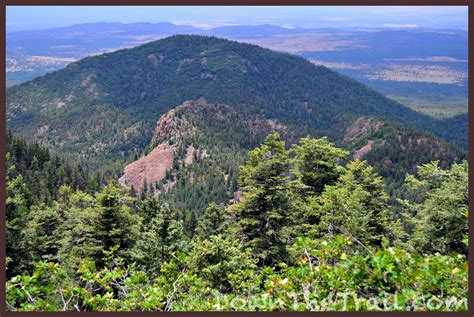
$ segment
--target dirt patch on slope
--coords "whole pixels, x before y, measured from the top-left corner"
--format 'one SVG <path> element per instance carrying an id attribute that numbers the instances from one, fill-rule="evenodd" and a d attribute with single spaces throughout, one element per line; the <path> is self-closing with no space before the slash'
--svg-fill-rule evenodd
<path id="1" fill-rule="evenodd" d="M 365 154 L 367 154 L 372 148 L 374 141 L 372 140 L 368 140 L 367 144 L 358 150 L 357 149 L 354 153 L 354 159 L 359 159 L 359 160 L 363 158 Z"/>
<path id="2" fill-rule="evenodd" d="M 172 167 L 175 150 L 174 146 L 164 143 L 157 147 L 147 155 L 132 163 L 126 166 L 124 170 L 124 175 L 118 180 L 122 184 L 132 186 L 138 191 L 140 191 L 145 180 L 148 184 L 153 184 L 166 177 L 166 171 Z"/>

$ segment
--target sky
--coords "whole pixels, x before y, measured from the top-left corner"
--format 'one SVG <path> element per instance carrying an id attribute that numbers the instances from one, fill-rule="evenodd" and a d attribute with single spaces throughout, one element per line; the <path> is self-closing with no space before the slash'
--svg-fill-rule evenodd
<path id="1" fill-rule="evenodd" d="M 143 22 L 155 23 L 160 22 L 169 22 L 208 29 L 219 26 L 230 25 L 243 25 L 272 24 L 287 27 L 401 27 L 411 28 L 420 27 L 467 29 L 468 25 L 468 6 L 250 6 L 107 6 L 6 6 L 6 20 L 7 32 L 23 30 L 44 29 L 83 23 L 106 22 L 120 22 L 124 23 Z"/>

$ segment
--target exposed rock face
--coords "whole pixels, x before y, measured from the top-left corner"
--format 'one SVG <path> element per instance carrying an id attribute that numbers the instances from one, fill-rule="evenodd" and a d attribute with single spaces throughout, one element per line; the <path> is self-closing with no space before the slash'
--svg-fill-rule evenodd
<path id="1" fill-rule="evenodd" d="M 159 118 L 153 135 L 152 144 L 155 148 L 149 154 L 126 166 L 124 170 L 124 174 L 118 181 L 124 185 L 133 186 L 137 192 L 141 190 L 145 181 L 149 184 L 153 185 L 157 182 L 165 178 L 167 170 L 172 168 L 174 159 L 176 154 L 176 148 L 177 142 L 184 134 L 188 134 L 192 132 L 192 127 L 175 114 L 184 110 L 191 112 L 199 111 L 199 107 L 212 106 L 207 104 L 205 100 L 201 98 L 195 101 L 187 101 L 163 115 Z M 196 153 L 198 160 L 206 156 L 205 150 L 195 149 L 193 145 L 189 145 L 187 149 L 184 161 L 187 165 L 191 164 L 193 160 L 194 152 L 197 151 Z M 163 188 L 172 187 L 172 181 Z"/>
<path id="2" fill-rule="evenodd" d="M 378 120 L 374 118 L 366 117 L 359 117 L 349 126 L 347 127 L 346 132 L 343 138 L 343 142 L 350 142 L 355 140 L 370 132 L 375 131 L 384 124 Z"/>
<path id="3" fill-rule="evenodd" d="M 151 142 L 154 147 L 160 144 L 160 143 L 177 140 L 181 137 L 183 132 L 190 133 L 189 128 L 183 129 L 185 123 L 179 118 L 175 115 L 179 112 L 185 111 L 191 113 L 195 113 L 199 111 L 202 107 L 210 107 L 214 105 L 207 104 L 205 98 L 199 98 L 198 100 L 186 101 L 179 106 L 169 111 L 165 114 L 160 117 L 156 125 L 153 136 L 152 142 Z"/>
<path id="4" fill-rule="evenodd" d="M 186 157 L 185 155 L 184 163 L 187 165 L 192 164 L 193 160 L 194 151 L 195 151 L 193 144 L 189 145 L 186 151 Z"/>
<path id="5" fill-rule="evenodd" d="M 152 143 L 154 147 L 161 143 L 168 140 L 168 141 L 173 137 L 178 137 L 177 132 L 177 123 L 175 119 L 175 114 L 176 110 L 174 109 L 161 116 L 157 123 L 153 136 Z"/>
<path id="6" fill-rule="evenodd" d="M 367 144 L 361 148 L 355 151 L 353 156 L 355 160 L 356 159 L 360 159 L 359 160 L 363 158 L 365 154 L 369 152 L 372 148 L 372 146 L 374 142 L 373 140 L 368 140 Z"/>
<path id="7" fill-rule="evenodd" d="M 203 134 L 216 133 L 220 135 L 222 127 L 226 127 L 228 122 L 232 122 L 236 128 L 231 132 L 226 131 L 218 141 L 223 143 L 217 146 L 217 151 L 228 151 L 225 146 L 236 143 L 234 133 L 242 133 L 241 137 L 247 137 L 262 140 L 267 134 L 278 131 L 284 134 L 289 128 L 275 120 L 243 116 L 230 106 L 221 104 L 210 104 L 203 98 L 185 102 L 161 116 L 157 122 L 150 145 L 154 148 L 152 152 L 125 167 L 124 174 L 119 180 L 121 184 L 131 186 L 138 191 L 142 189 L 145 181 L 153 186 L 157 181 L 164 181 L 160 188 L 154 191 L 156 195 L 161 191 L 170 189 L 176 181 L 177 174 L 173 163 L 189 165 L 209 157 L 212 149 L 203 147 L 203 144 L 195 143 L 195 139 L 191 141 L 192 137 L 202 138 Z M 133 133 L 134 126 L 127 128 L 127 133 Z M 194 175 L 186 175 L 189 179 L 194 180 Z M 186 146 L 184 152 L 182 146 Z M 165 180 L 166 176 L 170 176 Z"/>
<path id="8" fill-rule="evenodd" d="M 139 191 L 142 189 L 144 181 L 150 184 L 154 183 L 166 177 L 166 171 L 172 167 L 175 150 L 174 146 L 165 143 L 160 145 L 147 155 L 130 164 L 125 167 L 123 176 L 118 180 L 122 184 L 132 186 Z"/>

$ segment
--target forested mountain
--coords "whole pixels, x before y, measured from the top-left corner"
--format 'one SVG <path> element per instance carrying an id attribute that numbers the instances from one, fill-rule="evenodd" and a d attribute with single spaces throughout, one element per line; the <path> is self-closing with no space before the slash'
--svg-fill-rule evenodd
<path id="1" fill-rule="evenodd" d="M 6 191 L 7 265 L 7 305 L 9 310 L 73 310 L 77 311 L 154 310 L 378 310 L 372 300 L 391 302 L 387 310 L 466 310 L 467 289 L 467 165 L 464 149 L 467 125 L 461 116 L 442 121 L 419 114 L 348 78 L 297 57 L 231 41 L 201 36 L 174 36 L 138 47 L 83 59 L 61 70 L 7 90 L 7 159 Z M 431 307 L 430 301 L 450 299 L 445 306 Z"/>
<path id="2" fill-rule="evenodd" d="M 35 79 L 29 82 L 9 88 L 7 94 L 7 124 L 15 132 L 39 140 L 89 168 L 110 166 L 116 169 L 144 150 L 152 136 L 153 129 L 159 116 L 187 100 L 204 98 L 211 103 L 225 103 L 241 114 L 258 114 L 267 119 L 278 120 L 283 124 L 299 126 L 313 136 L 327 136 L 336 141 L 341 139 L 347 126 L 359 116 L 374 116 L 388 119 L 434 133 L 446 139 L 462 145 L 466 144 L 467 122 L 460 121 L 448 126 L 449 122 L 434 119 L 411 110 L 354 81 L 322 66 L 316 66 L 300 57 L 275 52 L 255 46 L 211 37 L 178 35 L 133 48 L 87 58 L 71 64 L 64 69 Z"/>
<path id="3" fill-rule="evenodd" d="M 462 148 L 447 142 L 441 140 L 430 133 L 422 132 L 416 129 L 404 126 L 398 123 L 378 119 L 369 117 L 360 117 L 353 122 L 347 129 L 343 139 L 343 144 L 350 149 L 353 157 L 366 160 L 385 179 L 390 194 L 395 190 L 399 190 L 401 185 L 404 181 L 406 174 L 414 174 L 418 165 L 426 163 L 430 161 L 437 160 L 442 168 L 446 168 L 453 163 L 467 158 L 466 152 Z"/>

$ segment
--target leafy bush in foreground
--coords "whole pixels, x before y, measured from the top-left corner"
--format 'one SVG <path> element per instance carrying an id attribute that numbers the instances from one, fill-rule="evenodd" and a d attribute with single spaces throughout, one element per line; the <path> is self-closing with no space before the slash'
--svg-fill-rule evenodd
<path id="1" fill-rule="evenodd" d="M 227 259 L 209 257 L 212 252 L 223 252 L 212 248 L 208 249 L 206 259 L 199 263 L 201 271 L 197 271 L 187 265 L 189 259 L 202 254 L 205 247 L 213 243 L 209 241 L 199 242 L 194 253 L 175 255 L 171 261 L 164 263 L 156 276 L 150 276 L 113 255 L 116 251 L 106 252 L 107 266 L 97 270 L 94 261 L 84 260 L 80 269 L 73 273 L 55 262 L 38 262 L 32 275 L 21 275 L 13 277 L 7 284 L 7 304 L 10 310 L 32 311 L 78 310 L 117 311 L 144 310 L 161 311 L 256 310 L 260 311 L 277 310 L 315 311 L 322 310 L 422 310 L 467 310 L 467 258 L 462 255 L 451 256 L 435 254 L 427 256 L 385 246 L 371 254 L 353 251 L 351 239 L 336 235 L 333 240 L 313 240 L 305 238 L 298 238 L 290 251 L 294 264 L 290 265 L 282 264 L 276 267 L 265 267 L 258 269 L 254 266 L 236 265 L 248 255 L 230 250 L 224 253 Z M 217 277 L 213 270 L 218 263 L 227 263 L 223 271 L 230 270 L 227 276 L 231 285 L 226 289 L 213 288 L 213 279 Z M 223 239 L 215 237 L 211 241 Z"/>

